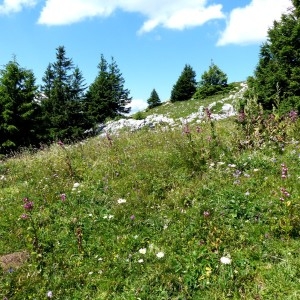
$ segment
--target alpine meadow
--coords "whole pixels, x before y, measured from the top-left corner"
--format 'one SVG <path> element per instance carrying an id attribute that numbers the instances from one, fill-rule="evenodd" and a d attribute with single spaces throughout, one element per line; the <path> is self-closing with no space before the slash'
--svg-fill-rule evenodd
<path id="1" fill-rule="evenodd" d="M 98 66 L 98 73 L 93 83 L 87 87 L 81 71 L 67 54 L 65 46 L 56 47 L 56 58 L 45 70 L 42 86 L 38 86 L 33 72 L 21 66 L 15 57 L 0 70 L 0 296 L 2 300 L 49 299 L 72 300 L 77 299 L 138 300 L 239 299 L 268 300 L 275 299 L 300 300 L 300 119 L 300 0 L 292 0 L 293 7 L 269 28 L 267 40 L 261 46 L 256 69 L 246 82 L 228 82 L 227 73 L 212 61 L 208 69 L 198 79 L 192 65 L 186 64 L 170 92 L 170 101 L 162 102 L 155 86 L 147 99 L 148 109 L 130 114 L 131 96 L 119 66 L 113 56 L 109 61 L 102 54 Z"/>

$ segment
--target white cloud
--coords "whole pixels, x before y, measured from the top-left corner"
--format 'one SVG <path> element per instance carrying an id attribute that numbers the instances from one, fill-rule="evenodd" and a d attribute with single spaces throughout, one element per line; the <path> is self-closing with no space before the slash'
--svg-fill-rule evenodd
<path id="1" fill-rule="evenodd" d="M 159 26 L 161 26 L 172 29 L 183 29 L 188 27 L 199 26 L 212 19 L 224 18 L 222 11 L 222 5 L 206 5 L 207 0 L 118 0 L 47 0 L 41 14 L 38 23 L 48 25 L 64 25 L 74 23 L 90 17 L 107 17 L 117 9 L 133 13 L 139 13 L 145 16 L 146 20 L 138 32 L 140 33 L 148 32 Z"/>
<path id="2" fill-rule="evenodd" d="M 148 106 L 148 105 L 145 100 L 139 99 L 132 99 L 131 103 L 127 106 L 131 107 L 131 111 L 130 114 L 139 111 L 145 110 Z"/>
<path id="3" fill-rule="evenodd" d="M 21 11 L 23 7 L 32 7 L 36 5 L 37 1 L 38 0 L 5 0 L 2 2 L 4 3 L 0 5 L 0 14 L 4 14 L 15 13 Z"/>
<path id="4" fill-rule="evenodd" d="M 242 8 L 237 8 L 233 9 L 229 16 L 226 28 L 217 43 L 218 46 L 223 46 L 229 44 L 249 44 L 262 42 L 266 39 L 268 30 L 273 24 L 273 20 L 279 20 L 282 14 L 287 12 L 287 9 L 292 5 L 290 0 L 252 0 L 250 4 Z"/>

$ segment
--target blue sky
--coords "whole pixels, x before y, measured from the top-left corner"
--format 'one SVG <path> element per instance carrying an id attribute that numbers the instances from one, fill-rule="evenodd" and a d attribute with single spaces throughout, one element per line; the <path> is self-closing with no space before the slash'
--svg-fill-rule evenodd
<path id="1" fill-rule="evenodd" d="M 109 62 L 112 55 L 119 66 L 125 80 L 125 88 L 129 89 L 133 100 L 131 105 L 134 111 L 145 108 L 152 89 L 155 88 L 162 102 L 168 100 L 172 89 L 186 64 L 190 64 L 195 71 L 199 80 L 204 71 L 208 70 L 211 60 L 227 74 L 229 82 L 242 81 L 252 74 L 258 61 L 260 45 L 266 40 L 267 30 L 291 5 L 291 0 L 5 0 L 0 2 L 0 27 L 1 33 L 0 60 L 0 69 L 9 62 L 14 54 L 21 67 L 31 69 L 34 73 L 38 84 L 42 84 L 42 78 L 49 63 L 54 63 L 57 46 L 65 46 L 66 54 L 82 72 L 88 85 L 93 82 L 98 73 L 97 67 L 102 53 Z"/>

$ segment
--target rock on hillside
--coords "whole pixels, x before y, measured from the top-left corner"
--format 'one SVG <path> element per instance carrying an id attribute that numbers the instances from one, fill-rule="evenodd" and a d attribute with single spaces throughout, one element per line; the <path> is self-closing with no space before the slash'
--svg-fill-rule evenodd
<path id="1" fill-rule="evenodd" d="M 122 130 L 136 131 L 144 127 L 154 128 L 158 125 L 166 126 L 170 127 L 181 126 L 184 124 L 194 122 L 200 122 L 205 116 L 205 106 L 200 106 L 197 112 L 193 113 L 186 117 L 177 119 L 170 118 L 160 114 L 155 114 L 147 116 L 144 120 L 136 120 L 132 118 L 126 118 L 115 121 L 110 121 L 104 124 L 100 124 L 98 127 L 98 131 L 100 134 L 100 136 L 104 136 L 108 133 L 115 134 Z M 223 104 L 221 109 L 219 113 L 211 115 L 212 119 L 216 120 L 220 120 L 237 114 L 234 108 L 234 102 L 242 97 L 247 88 L 247 84 L 243 82 L 237 89 L 227 97 L 219 101 L 211 103 L 207 108 L 211 110 L 219 103 Z"/>

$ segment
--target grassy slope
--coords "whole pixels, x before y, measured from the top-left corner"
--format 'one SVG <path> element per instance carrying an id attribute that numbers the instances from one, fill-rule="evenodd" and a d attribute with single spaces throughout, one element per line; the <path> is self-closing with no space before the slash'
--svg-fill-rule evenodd
<path id="1" fill-rule="evenodd" d="M 64 147 L 56 145 L 35 154 L 24 153 L 0 164 L 0 255 L 25 250 L 30 253 L 30 259 L 19 269 L 3 270 L 0 280 L 0 297 L 10 299 L 46 299 L 47 291 L 52 291 L 54 299 L 285 299 L 300 299 L 299 184 L 299 144 L 294 141 L 286 144 L 283 152 L 272 144 L 241 150 L 239 142 L 243 137 L 232 118 L 215 123 L 205 122 L 198 127 L 191 125 L 189 134 L 183 134 L 181 128 L 173 131 L 150 131 L 144 130 L 134 133 L 123 133 L 117 137 L 112 137 L 112 144 L 108 139 L 93 138 L 72 146 Z M 34 202 L 34 207 L 25 220 L 19 217 L 24 213 L 23 202 L 25 196 Z M 285 180 L 281 176 L 283 162 L 288 168 L 288 176 Z M 232 258 L 231 264 L 221 264 L 220 259 L 224 256 Z M 290 196 L 284 195 L 282 188 L 289 192 Z M 65 201 L 61 201 L 61 193 L 66 195 Z M 118 203 L 118 199 L 125 199 L 126 203 Z M 180 113 L 175 109 L 172 116 Z M 163 258 L 156 257 L 163 252 Z M 75 189 L 74 183 L 80 183 Z"/>

